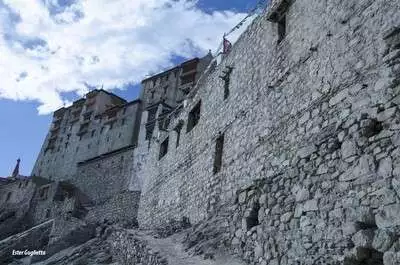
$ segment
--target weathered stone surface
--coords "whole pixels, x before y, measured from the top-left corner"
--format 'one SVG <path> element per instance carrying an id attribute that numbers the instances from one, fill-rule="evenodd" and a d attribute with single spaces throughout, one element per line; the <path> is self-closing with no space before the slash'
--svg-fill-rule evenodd
<path id="1" fill-rule="evenodd" d="M 383 158 L 379 163 L 378 172 L 378 174 L 383 177 L 388 177 L 392 175 L 392 159 L 389 157 L 385 157 L 387 158 Z"/>
<path id="2" fill-rule="evenodd" d="M 391 204 L 393 205 L 388 205 L 383 207 L 383 209 L 378 212 L 375 217 L 376 217 L 376 223 L 379 228 L 383 229 L 388 228 L 392 228 L 400 225 L 400 205 L 398 204 Z"/>
<path id="3" fill-rule="evenodd" d="M 357 232 L 357 233 L 353 235 L 352 240 L 354 244 L 356 247 L 371 248 L 374 237 L 374 230 L 370 229 L 365 229 L 367 230 L 361 230 Z"/>
<path id="4" fill-rule="evenodd" d="M 307 146 L 302 148 L 298 150 L 297 155 L 301 158 L 305 158 L 309 156 L 317 150 L 315 146 L 311 145 L 309 146 Z"/>
<path id="5" fill-rule="evenodd" d="M 309 197 L 309 193 L 308 189 L 302 188 L 299 190 L 298 191 L 296 195 L 296 202 L 302 202 L 308 199 Z"/>
<path id="6" fill-rule="evenodd" d="M 317 211 L 318 209 L 318 203 L 316 199 L 312 199 L 314 200 L 309 200 L 304 203 L 303 207 L 303 211 L 307 212 L 310 211 Z"/>
<path id="7" fill-rule="evenodd" d="M 377 250 L 383 253 L 387 251 L 392 245 L 394 243 L 395 237 L 393 233 L 388 230 L 380 229 L 379 229 L 375 231 L 375 233 L 372 244 L 372 247 Z"/>

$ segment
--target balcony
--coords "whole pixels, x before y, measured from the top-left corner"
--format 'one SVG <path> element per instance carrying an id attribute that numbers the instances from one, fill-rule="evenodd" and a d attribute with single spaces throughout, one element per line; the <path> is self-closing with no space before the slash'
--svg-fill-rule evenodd
<path id="1" fill-rule="evenodd" d="M 83 120 L 85 121 L 89 121 L 90 120 L 93 113 L 93 111 L 88 111 L 84 113 L 83 113 L 82 117 L 83 115 Z"/>
<path id="2" fill-rule="evenodd" d="M 89 122 L 84 122 L 86 123 L 82 123 L 79 130 L 77 134 L 79 136 L 83 135 L 87 133 L 89 128 Z"/>
<path id="3" fill-rule="evenodd" d="M 189 74 L 183 76 L 182 74 L 181 78 L 181 85 L 184 85 L 195 82 L 196 72 Z"/>
<path id="4" fill-rule="evenodd" d="M 192 69 L 187 71 L 182 71 L 181 76 L 181 78 L 186 77 L 184 76 L 195 75 L 197 72 L 197 68 Z"/>

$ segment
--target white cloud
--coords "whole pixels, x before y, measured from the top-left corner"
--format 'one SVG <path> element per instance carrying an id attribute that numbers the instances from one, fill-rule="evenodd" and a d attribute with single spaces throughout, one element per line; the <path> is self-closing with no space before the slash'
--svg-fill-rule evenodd
<path id="1" fill-rule="evenodd" d="M 46 114 L 69 102 L 62 98 L 62 93 L 69 92 L 80 94 L 88 90 L 84 83 L 112 90 L 130 83 L 138 83 L 148 72 L 155 72 L 172 64 L 171 59 L 173 55 L 188 57 L 204 55 L 208 49 L 215 49 L 221 40 L 222 34 L 241 20 L 246 15 L 229 11 L 208 13 L 196 8 L 195 1 L 185 0 L 79 0 L 68 6 L 60 8 L 58 0 L 3 0 L 4 5 L 0 7 L 0 98 L 19 100 L 34 100 L 40 102 L 39 113 Z M 51 7 L 57 7 L 58 12 L 51 12 Z"/>

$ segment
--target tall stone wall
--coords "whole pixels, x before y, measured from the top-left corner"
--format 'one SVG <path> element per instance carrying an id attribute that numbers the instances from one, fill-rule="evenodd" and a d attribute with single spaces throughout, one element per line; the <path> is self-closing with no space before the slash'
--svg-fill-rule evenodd
<path id="1" fill-rule="evenodd" d="M 78 187 L 86 195 L 95 202 L 102 202 L 123 190 L 127 190 L 133 170 L 133 165 L 134 147 L 132 146 L 105 155 L 83 163 L 79 164 L 77 173 L 73 180 L 74 185 Z"/>
<path id="2" fill-rule="evenodd" d="M 10 182 L 1 186 L 0 187 L 0 239 L 2 239 L 13 234 L 20 232 L 24 230 L 32 225 L 32 223 L 28 216 L 30 204 L 35 191 L 35 186 L 30 179 L 18 179 Z"/>
<path id="3" fill-rule="evenodd" d="M 140 191 L 126 191 L 116 194 L 105 202 L 103 204 L 97 205 L 90 210 L 85 218 L 89 223 L 94 223 L 105 220 L 112 222 L 123 222 L 131 226 L 137 226 L 137 214 L 139 205 L 140 197 Z"/>
<path id="4" fill-rule="evenodd" d="M 233 211 L 231 220 L 232 244 L 243 257 L 257 264 L 323 264 L 334 264 L 363 262 L 373 256 L 380 265 L 383 258 L 398 251 L 392 244 L 396 237 L 400 203 L 397 193 L 399 168 L 400 76 L 399 71 L 400 7 L 396 1 L 355 0 L 343 1 L 336 0 L 318 1 L 305 0 L 293 2 L 286 12 L 286 37 L 278 44 L 278 24 L 267 20 L 271 14 L 262 15 L 249 27 L 215 71 L 210 74 L 176 120 L 172 122 L 169 132 L 155 131 L 159 138 L 151 144 L 147 164 L 143 172 L 144 183 L 139 211 L 139 223 L 144 227 L 159 226 L 171 219 L 181 219 L 184 215 L 194 224 L 213 214 L 218 206 L 235 199 L 237 190 L 251 190 L 237 197 L 237 209 Z M 187 132 L 189 112 L 201 99 L 201 114 L 199 122 L 191 131 Z M 214 173 L 216 139 L 224 134 L 221 171 Z M 225 75 L 226 67 L 233 67 L 229 85 L 229 95 L 224 101 L 224 81 L 219 77 Z M 173 129 L 179 121 L 184 123 L 178 147 L 176 143 L 177 133 Z M 160 146 L 168 136 L 168 153 L 160 159 Z M 263 180 L 254 186 L 253 180 Z"/>

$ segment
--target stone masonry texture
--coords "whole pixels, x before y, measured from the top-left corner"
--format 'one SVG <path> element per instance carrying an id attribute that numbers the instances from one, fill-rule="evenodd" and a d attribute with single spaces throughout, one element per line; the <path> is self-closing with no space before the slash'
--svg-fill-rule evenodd
<path id="1" fill-rule="evenodd" d="M 399 106 L 400 100 L 400 4 L 396 1 L 357 0 L 341 1 L 337 0 L 305 1 L 274 1 L 275 7 L 286 16 L 286 32 L 282 41 L 278 43 L 278 23 L 272 19 L 274 10 L 270 10 L 256 19 L 213 72 L 209 73 L 185 107 L 171 123 L 167 132 L 155 128 L 154 135 L 159 137 L 150 144 L 149 156 L 141 177 L 144 182 L 139 210 L 139 223 L 141 227 L 153 228 L 162 225 L 172 219 L 179 220 L 185 216 L 193 225 L 217 213 L 221 205 L 233 203 L 228 221 L 231 249 L 251 264 L 400 264 L 399 224 L 400 208 Z M 216 138 L 223 134 L 224 138 L 221 171 L 213 173 Z M 201 101 L 200 119 L 195 127 L 187 132 L 189 112 Z M 224 81 L 220 78 L 229 67 L 233 67 L 229 84 L 229 96 L 224 100 Z M 160 159 L 160 146 L 168 136 L 168 153 Z M 179 122 L 183 123 L 179 145 L 176 144 L 177 132 L 173 130 Z"/>
<path id="2" fill-rule="evenodd" d="M 154 265 L 162 264 L 187 265 L 217 264 L 306 265 L 324 264 L 335 265 L 400 265 L 400 3 L 396 0 L 272 0 L 269 6 L 251 24 L 228 53 L 208 67 L 212 55 L 194 59 L 143 81 L 140 99 L 129 102 L 103 90 L 94 90 L 71 106 L 55 112 L 52 125 L 29 181 L 10 179 L 0 186 L 0 240 L 1 245 L 45 247 L 49 260 L 41 264 L 90 264 L 104 263 Z M 40 241 L 32 242 L 38 231 L 44 231 Z M 0 256 L 7 262 L 12 260 L 4 250 Z M 25 217 L 30 218 L 25 226 L 20 223 Z M 13 227 L 12 232 L 4 232 L 3 227 Z M 227 252 L 233 260 L 222 257 Z"/>

